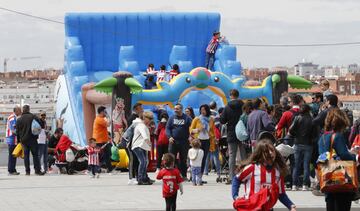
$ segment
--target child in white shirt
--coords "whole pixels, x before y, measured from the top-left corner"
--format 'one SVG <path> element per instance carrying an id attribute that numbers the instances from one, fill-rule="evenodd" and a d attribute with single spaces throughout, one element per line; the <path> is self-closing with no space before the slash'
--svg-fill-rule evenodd
<path id="1" fill-rule="evenodd" d="M 192 148 L 188 151 L 188 156 L 190 160 L 190 164 L 192 175 L 192 182 L 194 186 L 197 185 L 202 185 L 202 178 L 201 167 L 202 161 L 204 154 L 203 150 L 200 148 L 201 146 L 199 139 L 194 139 L 191 144 Z"/>

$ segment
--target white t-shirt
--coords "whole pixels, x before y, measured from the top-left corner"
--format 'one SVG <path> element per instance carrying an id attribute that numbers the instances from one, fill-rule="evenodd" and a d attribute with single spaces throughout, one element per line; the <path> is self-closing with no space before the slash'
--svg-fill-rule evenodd
<path id="1" fill-rule="evenodd" d="M 46 142 L 46 134 L 45 129 L 41 129 L 40 134 L 38 136 L 38 144 L 45 144 Z"/>
<path id="2" fill-rule="evenodd" d="M 203 160 L 204 153 L 202 149 L 197 149 L 191 148 L 188 152 L 188 156 L 190 159 L 190 166 L 193 167 L 201 167 L 202 163 L 202 158 Z"/>

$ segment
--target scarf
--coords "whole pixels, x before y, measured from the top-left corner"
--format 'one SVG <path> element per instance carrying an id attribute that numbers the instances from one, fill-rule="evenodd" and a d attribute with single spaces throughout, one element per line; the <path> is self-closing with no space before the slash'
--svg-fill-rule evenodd
<path id="1" fill-rule="evenodd" d="M 201 115 L 200 114 L 199 118 L 203 127 L 203 128 L 205 131 L 209 131 L 209 119 L 210 121 L 209 117 L 208 117 Z"/>

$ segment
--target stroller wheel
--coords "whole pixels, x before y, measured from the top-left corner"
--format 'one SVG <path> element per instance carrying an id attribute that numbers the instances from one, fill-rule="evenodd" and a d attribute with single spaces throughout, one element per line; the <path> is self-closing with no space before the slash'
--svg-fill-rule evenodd
<path id="1" fill-rule="evenodd" d="M 222 183 L 222 180 L 219 176 L 216 180 L 217 183 Z"/>

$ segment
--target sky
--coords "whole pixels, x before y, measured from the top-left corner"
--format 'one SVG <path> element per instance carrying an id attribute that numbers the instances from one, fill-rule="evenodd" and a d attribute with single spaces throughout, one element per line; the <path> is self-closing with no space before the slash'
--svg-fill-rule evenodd
<path id="1" fill-rule="evenodd" d="M 221 16 L 221 33 L 226 36 L 230 43 L 257 44 L 298 44 L 356 42 L 360 42 L 360 1 L 354 0 L 229 0 L 180 0 L 82 0 L 30 0 L 26 1 L 20 0 L 0 0 L 0 7 L 63 22 L 65 12 L 182 12 L 186 11 L 193 12 L 219 12 Z M 0 10 L 0 71 L 3 71 L 3 65 L 4 58 L 9 58 L 8 65 L 8 70 L 14 70 L 56 68 L 62 68 L 64 51 L 64 25 L 44 21 L 26 17 Z M 271 47 L 245 47 L 237 46 L 237 59 L 242 63 L 243 67 L 257 67 L 292 66 L 303 60 L 309 61 L 322 65 L 346 65 L 354 63 L 360 64 L 360 45 L 352 45 L 350 46 L 313 47 L 293 47 L 289 48 Z M 19 57 L 41 57 L 27 60 L 20 60 Z"/>

